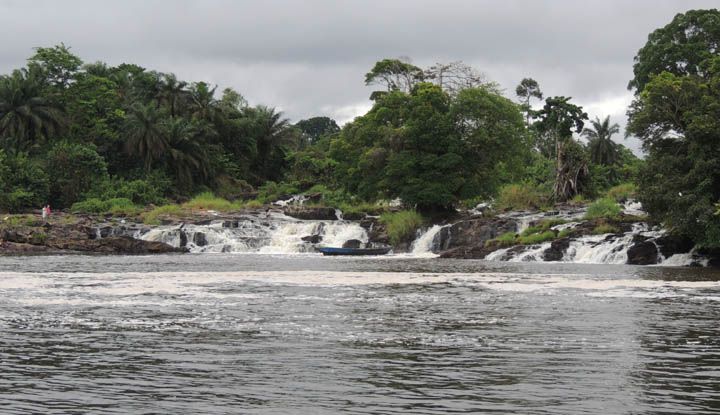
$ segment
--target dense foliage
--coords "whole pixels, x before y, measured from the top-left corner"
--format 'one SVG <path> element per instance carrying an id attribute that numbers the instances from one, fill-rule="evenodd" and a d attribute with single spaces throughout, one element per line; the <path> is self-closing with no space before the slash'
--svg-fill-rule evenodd
<path id="1" fill-rule="evenodd" d="M 646 166 L 640 174 L 639 187 L 640 198 L 648 212 L 665 223 L 674 231 L 687 236 L 707 247 L 720 247 L 720 217 L 715 215 L 715 204 L 720 198 L 720 59 L 718 47 L 720 43 L 720 11 L 714 10 L 694 10 L 676 16 L 670 24 L 652 33 L 647 43 L 636 55 L 635 76 L 630 86 L 635 88 L 635 98 L 629 110 L 629 132 L 641 138 L 648 157 Z"/>
<path id="2" fill-rule="evenodd" d="M 352 211 L 376 211 L 375 203 L 397 199 L 407 208 L 421 213 L 451 212 L 458 206 L 470 207 L 501 194 L 500 206 L 539 206 L 582 194 L 592 197 L 619 183 L 634 180 L 640 161 L 610 137 L 616 130 L 607 120 L 584 132 L 591 140 L 588 148 L 578 138 L 587 115 L 567 97 L 550 97 L 539 112 L 532 109 L 532 100 L 544 97 L 536 80 L 524 78 L 516 91 L 519 102 L 510 101 L 484 74 L 461 62 L 438 63 L 423 69 L 403 59 L 382 59 L 366 74 L 365 83 L 382 87 L 372 94 L 373 109 L 341 128 L 333 119 L 319 115 L 293 124 L 271 106 L 251 106 L 239 92 L 199 82 L 184 81 L 169 73 L 161 73 L 130 64 L 110 66 L 100 62 L 85 64 L 63 45 L 37 49 L 26 66 L 0 78 L 0 210 L 23 211 L 49 203 L 54 207 L 90 212 L 133 212 L 132 207 L 185 202 L 201 194 L 182 206 L 191 209 L 204 204 L 223 210 L 262 204 L 296 192 L 320 194 L 322 202 Z M 254 198 L 254 202 L 224 203 L 221 198 L 232 200 Z M 161 205 L 151 216 L 174 210 Z"/>

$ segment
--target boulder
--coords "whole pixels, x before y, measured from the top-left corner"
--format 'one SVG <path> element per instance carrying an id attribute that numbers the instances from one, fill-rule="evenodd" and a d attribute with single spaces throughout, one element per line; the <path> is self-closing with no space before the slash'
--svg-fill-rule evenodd
<path id="1" fill-rule="evenodd" d="M 439 240 L 438 247 L 439 251 L 444 251 L 454 249 L 460 247 L 484 247 L 486 241 L 508 232 L 515 232 L 517 224 L 514 220 L 503 218 L 471 218 L 473 219 L 462 220 L 448 227 L 442 228 L 438 236 Z"/>
<path id="2" fill-rule="evenodd" d="M 681 254 L 690 252 L 693 248 L 695 244 L 692 240 L 686 237 L 670 235 L 666 235 L 656 239 L 655 242 L 659 248 L 661 254 L 666 258 L 667 258 L 675 254 Z"/>
<path id="3" fill-rule="evenodd" d="M 357 249 L 362 247 L 362 241 L 356 239 L 352 239 L 343 243 L 342 248 L 346 248 Z"/>
<path id="4" fill-rule="evenodd" d="M 320 243 L 322 241 L 322 237 L 323 236 L 315 234 L 317 235 L 312 235 L 306 236 L 301 238 L 302 241 L 308 242 L 314 244 Z"/>
<path id="5" fill-rule="evenodd" d="M 208 245 L 208 242 L 205 233 L 201 232 L 197 232 L 193 234 L 193 243 L 197 246 L 204 246 Z"/>
<path id="6" fill-rule="evenodd" d="M 628 249 L 627 254 L 628 257 L 627 264 L 636 265 L 648 265 L 657 264 L 659 259 L 659 254 L 657 246 L 653 242 L 645 240 L 647 241 L 637 241 Z"/>
<path id="7" fill-rule="evenodd" d="M 561 261 L 570 245 L 570 238 L 563 238 L 552 241 L 550 248 L 544 251 L 543 256 L 543 261 Z"/>
<path id="8" fill-rule="evenodd" d="M 284 209 L 284 213 L 289 216 L 299 219 L 306 220 L 331 220 L 333 221 L 338 219 L 334 208 L 322 207 L 293 206 L 289 206 Z"/>

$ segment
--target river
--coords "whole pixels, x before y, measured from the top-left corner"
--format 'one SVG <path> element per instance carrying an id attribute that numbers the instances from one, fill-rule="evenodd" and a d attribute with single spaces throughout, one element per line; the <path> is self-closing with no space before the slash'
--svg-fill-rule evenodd
<path id="1" fill-rule="evenodd" d="M 402 257 L 376 258 L 325 258 L 317 255 L 192 254 L 145 257 L 60 256 L 0 258 L 0 413 L 6 414 L 114 413 L 373 414 L 521 413 L 526 414 L 717 414 L 720 410 L 720 272 L 714 269 L 646 267 L 560 263 L 518 263 Z"/>

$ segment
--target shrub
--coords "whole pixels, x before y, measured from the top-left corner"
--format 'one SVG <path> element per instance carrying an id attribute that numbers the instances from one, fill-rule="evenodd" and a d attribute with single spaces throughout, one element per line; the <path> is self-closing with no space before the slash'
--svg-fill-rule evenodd
<path id="1" fill-rule="evenodd" d="M 560 231 L 557 236 L 558 239 L 568 237 L 571 233 L 571 229 L 564 229 Z"/>
<path id="2" fill-rule="evenodd" d="M 74 203 L 71 207 L 71 213 L 94 213 L 98 214 L 106 212 L 108 208 L 107 202 L 97 198 L 92 198 L 79 202 Z"/>
<path id="3" fill-rule="evenodd" d="M 238 205 L 234 205 L 225 199 L 217 197 L 211 192 L 203 192 L 198 195 L 189 201 L 183 204 L 182 207 L 188 209 L 193 209 L 214 210 L 224 212 L 238 209 Z"/>
<path id="4" fill-rule="evenodd" d="M 496 246 L 504 247 L 511 246 L 516 244 L 517 234 L 514 232 L 507 232 L 493 239 L 489 240 L 485 242 L 485 246 L 498 245 Z"/>
<path id="5" fill-rule="evenodd" d="M 243 207 L 250 209 L 256 209 L 261 208 L 264 206 L 263 205 L 260 201 L 256 200 L 251 200 L 244 202 Z"/>
<path id="6" fill-rule="evenodd" d="M 380 220 L 386 227 L 388 236 L 392 244 L 396 245 L 402 242 L 408 241 L 415 237 L 416 231 L 424 224 L 424 219 L 420 214 L 413 210 L 404 210 L 406 211 L 392 212 L 386 212 L 381 215 Z"/>
<path id="7" fill-rule="evenodd" d="M 613 187 L 609 189 L 606 193 L 606 197 L 613 199 L 618 202 L 621 202 L 635 197 L 637 189 L 635 184 L 631 183 L 625 183 Z"/>
<path id="8" fill-rule="evenodd" d="M 516 239 L 521 244 L 529 245 L 532 244 L 536 244 L 552 240 L 556 238 L 555 232 L 551 231 L 543 231 L 545 232 L 531 234 L 526 236 L 521 236 Z"/>
<path id="9" fill-rule="evenodd" d="M 536 189 L 538 187 L 528 184 L 512 184 L 501 187 L 497 200 L 497 207 L 502 210 L 522 210 L 537 209 L 546 204 L 548 200 L 546 195 Z"/>
<path id="10" fill-rule="evenodd" d="M 621 231 L 616 227 L 612 225 L 608 224 L 599 224 L 593 229 L 592 233 L 597 235 L 601 234 L 618 233 Z"/>
<path id="11" fill-rule="evenodd" d="M 589 205 L 584 219 L 590 219 L 603 218 L 614 219 L 618 217 L 621 211 L 621 209 L 614 199 L 608 198 L 603 198 L 596 200 L 593 204 Z"/>
<path id="12" fill-rule="evenodd" d="M 272 181 L 269 181 L 258 188 L 258 193 L 257 200 L 263 203 L 270 203 L 278 200 L 282 197 L 299 193 L 299 189 L 295 184 L 282 182 L 280 183 L 276 183 Z"/>
<path id="13" fill-rule="evenodd" d="M 183 209 L 178 205 L 166 205 L 158 207 L 142 215 L 143 223 L 151 225 L 156 225 L 160 224 L 160 217 L 163 216 L 175 215 L 179 215 L 183 214 Z"/>
<path id="14" fill-rule="evenodd" d="M 345 215 L 378 215 L 383 213 L 387 211 L 387 207 L 371 203 L 360 202 L 355 204 L 345 203 L 341 204 L 339 208 L 343 213 Z"/>
<path id="15" fill-rule="evenodd" d="M 140 208 L 134 204 L 132 200 L 125 198 L 115 198 L 107 201 L 107 208 L 106 212 L 110 213 L 114 215 L 121 215 L 130 216 L 138 214 L 140 212 Z"/>

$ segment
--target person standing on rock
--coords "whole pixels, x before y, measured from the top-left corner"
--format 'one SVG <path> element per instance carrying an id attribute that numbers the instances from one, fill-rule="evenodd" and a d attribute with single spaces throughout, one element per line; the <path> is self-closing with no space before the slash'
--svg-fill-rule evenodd
<path id="1" fill-rule="evenodd" d="M 46 206 L 43 206 L 42 209 L 42 220 L 46 220 L 47 218 L 47 211 Z"/>

